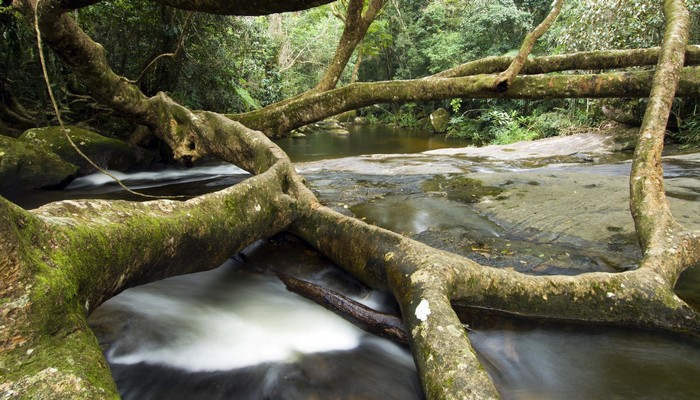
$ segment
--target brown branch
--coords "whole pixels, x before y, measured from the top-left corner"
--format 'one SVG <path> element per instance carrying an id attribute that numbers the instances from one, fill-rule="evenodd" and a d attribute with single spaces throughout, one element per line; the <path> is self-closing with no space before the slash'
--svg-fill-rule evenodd
<path id="1" fill-rule="evenodd" d="M 364 331 L 393 341 L 402 344 L 407 344 L 408 340 L 402 320 L 397 316 L 380 312 L 366 306 L 356 301 L 336 292 L 318 285 L 305 281 L 284 273 L 276 272 L 277 276 L 285 285 L 288 290 L 311 300 L 354 324 Z"/>
<path id="2" fill-rule="evenodd" d="M 551 11 L 545 19 L 531 32 L 526 36 L 519 51 L 506 71 L 502 72 L 497 78 L 495 87 L 498 92 L 505 92 L 512 83 L 515 78 L 520 72 L 533 48 L 538 38 L 545 33 L 556 19 L 562 8 L 564 0 L 556 0 Z"/>
<path id="3" fill-rule="evenodd" d="M 159 55 L 152 60 L 143 70 L 138 77 L 133 83 L 138 83 L 150 69 L 152 67 L 156 64 L 158 60 L 162 58 L 169 57 L 173 59 L 176 59 L 182 50 L 184 46 L 185 39 L 187 31 L 189 27 L 191 19 L 194 13 L 195 12 L 189 11 L 187 14 L 175 51 L 171 53 L 164 53 Z"/>
<path id="4" fill-rule="evenodd" d="M 548 56 L 535 57 L 526 59 L 521 74 L 538 74 L 567 71 L 595 71 L 642 66 L 651 66 L 657 64 L 660 47 L 644 49 L 618 50 L 605 50 L 581 52 Z M 423 79 L 460 77 L 472 75 L 497 73 L 507 68 L 514 61 L 512 56 L 494 56 L 484 58 L 466 63 L 427 77 Z M 692 45 L 686 47 L 686 66 L 700 65 L 700 46 Z"/>
<path id="5" fill-rule="evenodd" d="M 666 259 L 678 258 L 677 239 L 680 228 L 672 215 L 665 195 L 661 162 L 661 156 L 666 127 L 674 97 L 679 84 L 689 32 L 689 13 L 683 0 L 664 0 L 664 13 L 666 20 L 666 27 L 650 96 L 643 120 L 638 143 L 635 151 L 630 178 L 630 207 L 635 224 L 636 232 L 645 255 L 642 266 L 656 269 L 670 284 L 674 284 L 682 269 L 679 263 L 669 263 Z M 674 264 L 676 268 L 670 268 Z"/>

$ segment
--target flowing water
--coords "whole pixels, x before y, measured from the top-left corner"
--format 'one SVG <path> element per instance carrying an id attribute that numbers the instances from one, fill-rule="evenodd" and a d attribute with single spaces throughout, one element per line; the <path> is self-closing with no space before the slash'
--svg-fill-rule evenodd
<path id="1" fill-rule="evenodd" d="M 122 397 L 128 399 L 422 399 L 416 368 L 407 349 L 369 335 L 317 305 L 286 291 L 270 270 L 283 269 L 308 280 L 326 285 L 369 305 L 388 311 L 397 311 L 391 299 L 369 290 L 298 241 L 277 238 L 257 243 L 215 270 L 168 279 L 128 290 L 103 304 L 88 319 L 103 347 Z M 655 333 L 595 327 L 555 325 L 484 319 L 469 324 L 469 336 L 483 363 L 506 399 L 700 399 L 700 343 Z M 379 224 L 392 224 L 393 229 L 408 234 L 467 226 L 484 238 L 497 238 L 506 234 L 500 227 L 474 213 L 469 207 L 442 198 L 398 196 L 380 200 L 376 208 L 354 209 Z M 124 175 L 125 181 L 152 193 L 183 193 L 194 195 L 226 186 L 246 178 L 245 172 L 231 166 L 216 166 L 184 171 L 169 169 L 152 173 Z M 27 208 L 59 198 L 93 197 L 129 198 L 113 185 L 96 175 L 78 179 L 66 190 L 49 195 L 33 194 L 16 201 Z M 700 267 L 686 272 L 678 286 L 679 295 L 697 304 L 700 291 Z M 679 176 L 685 172 L 682 164 L 674 164 Z M 375 210 L 390 210 L 390 215 Z"/>

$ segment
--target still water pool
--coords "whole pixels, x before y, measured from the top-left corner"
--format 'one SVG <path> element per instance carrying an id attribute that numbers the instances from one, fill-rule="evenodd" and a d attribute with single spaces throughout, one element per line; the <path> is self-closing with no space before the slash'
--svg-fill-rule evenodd
<path id="1" fill-rule="evenodd" d="M 423 130 L 393 127 L 385 125 L 364 125 L 360 126 L 350 125 L 348 129 L 349 135 L 338 135 L 325 132 L 311 133 L 304 138 L 289 138 L 281 139 L 276 142 L 289 156 L 293 162 L 303 162 L 370 154 L 394 154 L 415 153 L 443 148 L 462 147 L 469 145 L 469 141 L 458 139 L 450 139 L 442 135 Z"/>

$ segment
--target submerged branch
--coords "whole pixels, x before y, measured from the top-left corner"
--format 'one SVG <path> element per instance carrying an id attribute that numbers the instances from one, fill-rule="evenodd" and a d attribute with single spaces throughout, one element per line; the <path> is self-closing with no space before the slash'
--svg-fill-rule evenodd
<path id="1" fill-rule="evenodd" d="M 285 285 L 288 290 L 315 302 L 354 324 L 365 331 L 401 344 L 407 344 L 408 340 L 402 320 L 395 315 L 379 312 L 343 295 L 331 290 L 312 283 L 304 281 L 287 274 L 276 272 L 278 277 Z"/>

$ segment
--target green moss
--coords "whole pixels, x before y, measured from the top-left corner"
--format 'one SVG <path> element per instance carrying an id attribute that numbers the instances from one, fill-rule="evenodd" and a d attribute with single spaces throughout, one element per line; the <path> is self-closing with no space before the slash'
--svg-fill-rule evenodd
<path id="1" fill-rule="evenodd" d="M 132 149 L 125 143 L 119 140 L 108 138 L 91 131 L 76 127 L 68 126 L 67 129 L 69 136 L 80 150 L 84 153 L 93 161 L 102 167 L 120 170 L 126 170 L 132 165 L 136 158 Z M 95 170 L 69 143 L 60 127 L 52 126 L 32 129 L 25 132 L 20 136 L 19 140 L 39 146 L 57 155 L 62 159 L 79 167 L 81 175 Z"/>
<path id="2" fill-rule="evenodd" d="M 43 148 L 15 139 L 0 135 L 0 193 L 10 193 L 35 188 L 39 188 L 58 185 L 66 181 L 77 172 L 77 167 L 64 160 Z"/>

